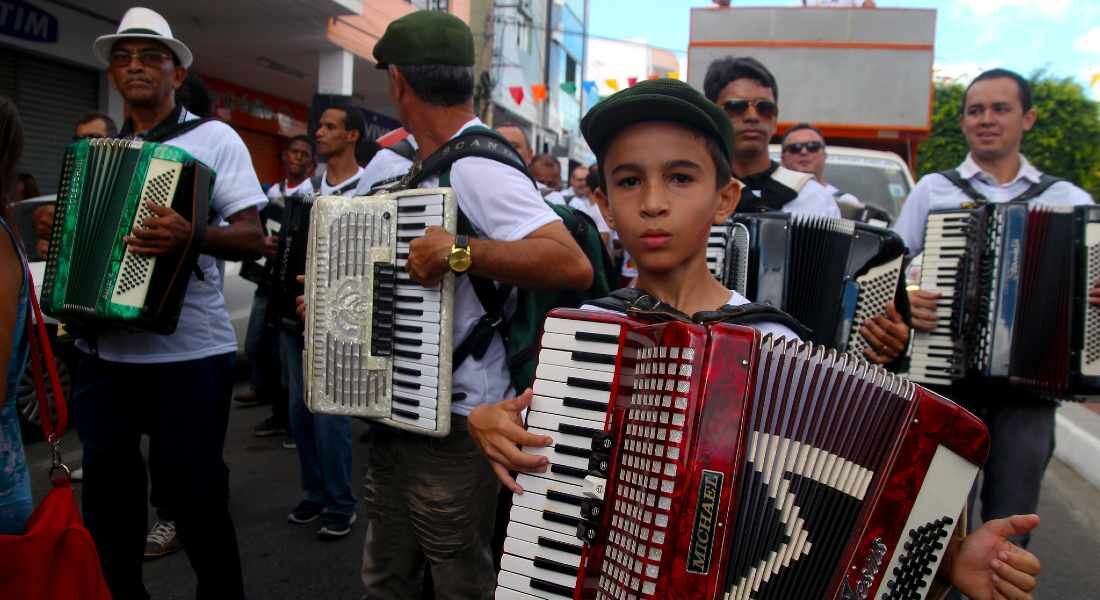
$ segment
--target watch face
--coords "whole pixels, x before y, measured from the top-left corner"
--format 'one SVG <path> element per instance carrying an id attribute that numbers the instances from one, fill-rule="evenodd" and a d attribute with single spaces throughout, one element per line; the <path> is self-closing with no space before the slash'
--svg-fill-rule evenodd
<path id="1" fill-rule="evenodd" d="M 449 259 L 449 265 L 452 270 L 458 272 L 464 272 L 470 267 L 471 261 L 470 253 L 468 248 L 456 248 L 452 250 Z"/>

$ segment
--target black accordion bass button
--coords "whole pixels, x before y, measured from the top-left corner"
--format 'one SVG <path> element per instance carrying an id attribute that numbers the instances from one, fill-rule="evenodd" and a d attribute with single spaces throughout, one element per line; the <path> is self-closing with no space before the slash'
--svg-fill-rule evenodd
<path id="1" fill-rule="evenodd" d="M 594 453 L 590 456 L 588 469 L 590 474 L 603 478 L 606 478 L 609 470 L 610 458 L 607 454 L 598 453 Z"/>
<path id="2" fill-rule="evenodd" d="M 592 452 L 598 452 L 609 453 L 612 447 L 613 443 L 610 433 L 606 432 L 598 432 L 592 436 L 591 446 Z"/>
<path id="3" fill-rule="evenodd" d="M 577 525 L 577 537 L 586 544 L 590 544 L 595 541 L 597 535 L 597 531 L 596 527 L 584 522 Z"/>
<path id="4" fill-rule="evenodd" d="M 586 500 L 581 503 L 580 510 L 581 517 L 586 520 L 594 522 L 599 520 L 602 514 L 602 503 L 592 500 Z"/>

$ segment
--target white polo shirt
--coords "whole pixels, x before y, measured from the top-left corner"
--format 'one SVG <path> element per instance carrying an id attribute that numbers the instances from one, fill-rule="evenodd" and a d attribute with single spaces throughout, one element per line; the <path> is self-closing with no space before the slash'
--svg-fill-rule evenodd
<path id="1" fill-rule="evenodd" d="M 412 161 L 386 147 L 377 152 L 371 160 L 364 168 L 355 195 L 360 196 L 368 195 L 371 189 L 379 183 L 394 180 L 406 174 L 412 165 Z M 417 149 L 418 145 L 414 137 L 410 133 L 405 139 L 409 141 L 413 148 Z"/>
<path id="2" fill-rule="evenodd" d="M 925 228 L 930 210 L 959 209 L 972 201 L 965 193 L 943 176 L 935 173 L 923 176 L 910 193 L 902 207 L 901 213 L 893 228 L 903 238 L 911 257 L 923 252 Z M 960 175 L 971 183 L 976 190 L 991 202 L 1001 203 L 1009 201 L 1023 193 L 1034 183 L 1038 183 L 1042 173 L 1022 156 L 1020 169 L 1012 180 L 1003 184 L 998 183 L 994 176 L 984 171 L 969 155 L 957 169 Z M 1057 182 L 1030 202 L 1053 206 L 1070 206 L 1092 204 L 1092 198 L 1088 193 L 1068 182 Z"/>
<path id="3" fill-rule="evenodd" d="M 360 184 L 365 170 L 363 167 L 358 167 L 354 175 L 336 184 L 330 184 L 327 171 L 321 178 L 321 184 L 317 195 L 324 196 L 339 195 L 343 196 L 354 195 Z"/>
<path id="4" fill-rule="evenodd" d="M 269 200 L 277 200 L 285 197 L 310 195 L 314 192 L 311 178 L 307 177 L 296 186 L 290 187 L 285 180 L 270 187 L 266 194 Z"/>
<path id="5" fill-rule="evenodd" d="M 237 351 L 236 339 L 222 293 L 222 271 L 219 260 L 205 254 L 199 256 L 198 265 L 204 275 L 201 281 L 192 274 L 185 295 L 176 331 L 172 335 L 117 330 L 101 333 L 97 339 L 98 354 L 104 360 L 127 363 L 160 363 L 193 360 Z M 218 220 L 223 222 L 236 213 L 253 207 L 262 208 L 267 202 L 253 167 L 248 150 L 239 135 L 228 125 L 219 121 L 211 121 L 166 142 L 172 146 L 184 150 L 211 168 L 216 174 L 210 205 Z M 184 110 L 180 120 L 194 120 L 196 116 Z M 87 344 L 77 344 L 81 349 L 87 351 Z"/>
<path id="6" fill-rule="evenodd" d="M 598 232 L 602 234 L 609 234 L 611 231 L 596 203 L 581 196 L 576 196 L 568 202 L 568 206 L 585 213 L 593 220 L 597 227 Z"/>

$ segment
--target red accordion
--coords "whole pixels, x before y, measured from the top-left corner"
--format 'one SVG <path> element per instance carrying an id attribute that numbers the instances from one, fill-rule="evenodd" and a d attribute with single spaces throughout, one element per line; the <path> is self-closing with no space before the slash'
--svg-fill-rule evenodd
<path id="1" fill-rule="evenodd" d="M 610 313 L 556 309 L 545 322 L 527 429 L 554 437 L 554 447 L 524 450 L 549 457 L 548 472 L 519 476 L 526 493 L 513 497 L 496 598 L 509 599 L 631 599 L 924 598 L 989 445 L 985 427 L 976 417 L 942 397 L 848 355 L 801 342 L 765 336 L 753 328 L 719 323 L 704 325 L 675 321 L 648 324 Z"/>

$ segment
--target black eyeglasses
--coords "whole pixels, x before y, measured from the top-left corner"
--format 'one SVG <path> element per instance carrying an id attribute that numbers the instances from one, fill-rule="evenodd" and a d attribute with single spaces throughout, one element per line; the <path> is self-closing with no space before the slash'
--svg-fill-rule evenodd
<path id="1" fill-rule="evenodd" d="M 145 49 L 140 51 L 134 52 L 123 50 L 115 50 L 110 55 L 110 62 L 111 66 L 116 68 L 130 66 L 133 57 L 137 57 L 141 63 L 146 66 L 158 66 L 170 58 L 169 53 L 155 49 Z"/>
<path id="2" fill-rule="evenodd" d="M 727 114 L 733 117 L 741 117 L 748 111 L 749 107 L 754 108 L 758 115 L 762 118 L 767 119 L 771 119 L 775 118 L 778 112 L 778 106 L 775 102 L 764 99 L 754 99 L 750 100 L 742 99 L 734 99 L 726 101 L 722 106 Z"/>
<path id="3" fill-rule="evenodd" d="M 800 154 L 804 149 L 812 154 L 820 151 L 825 147 L 825 143 L 814 141 L 813 142 L 799 143 L 793 143 L 786 145 L 783 149 L 783 151 L 795 154 Z"/>

